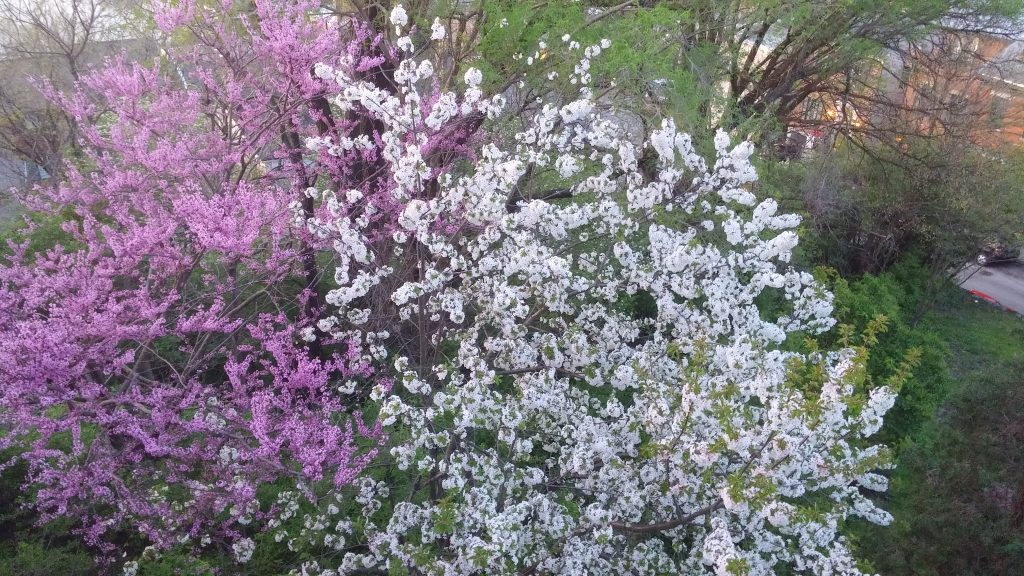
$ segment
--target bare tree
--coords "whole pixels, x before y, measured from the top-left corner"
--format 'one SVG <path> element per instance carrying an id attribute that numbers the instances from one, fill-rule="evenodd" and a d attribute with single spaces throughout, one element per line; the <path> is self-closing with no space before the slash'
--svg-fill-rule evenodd
<path id="1" fill-rule="evenodd" d="M 5 80 L 0 85 L 0 150 L 36 169 L 40 168 L 52 174 L 60 171 L 63 159 L 67 153 L 75 154 L 78 146 L 76 124 L 43 94 L 44 89 L 63 90 L 79 80 L 85 70 L 110 52 L 96 49 L 97 44 L 116 42 L 124 28 L 120 25 L 127 20 L 131 4 L 126 0 L 0 0 L 0 76 Z"/>

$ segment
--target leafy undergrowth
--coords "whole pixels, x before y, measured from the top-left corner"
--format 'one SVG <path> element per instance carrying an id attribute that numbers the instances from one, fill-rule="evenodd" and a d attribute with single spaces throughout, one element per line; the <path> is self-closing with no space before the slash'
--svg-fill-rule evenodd
<path id="1" fill-rule="evenodd" d="M 1024 319 L 975 302 L 960 294 L 949 298 L 922 320 L 922 325 L 949 346 L 948 364 L 955 384 L 934 418 L 903 444 L 884 505 L 896 518 L 891 528 L 860 527 L 859 548 L 881 575 L 977 574 L 981 575 L 1024 574 Z"/>
<path id="2" fill-rule="evenodd" d="M 5 576 L 91 576 L 96 573 L 96 567 L 89 552 L 70 534 L 68 522 L 56 522 L 43 526 L 36 526 L 36 518 L 30 509 L 23 507 L 25 496 L 20 487 L 27 469 L 23 462 L 0 470 L 0 575 Z M 10 451 L 0 451 L 0 462 L 6 462 L 11 456 Z"/>

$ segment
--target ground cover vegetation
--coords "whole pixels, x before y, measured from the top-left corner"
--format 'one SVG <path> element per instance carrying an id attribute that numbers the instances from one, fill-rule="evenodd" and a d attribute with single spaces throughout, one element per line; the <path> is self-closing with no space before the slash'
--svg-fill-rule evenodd
<path id="1" fill-rule="evenodd" d="M 953 335 L 931 329 L 932 285 L 957 250 L 990 227 L 954 190 L 978 171 L 950 168 L 946 177 L 891 155 L 893 148 L 837 128 L 833 146 L 806 162 L 782 161 L 773 152 L 790 103 L 771 100 L 810 77 L 792 70 L 805 57 L 822 81 L 896 37 L 914 40 L 953 5 L 850 6 L 842 33 L 808 30 L 823 15 L 812 3 L 722 11 L 718 5 L 483 2 L 479 5 L 183 1 L 147 4 L 141 15 L 163 50 L 150 62 L 115 57 L 84 74 L 72 90 L 41 88 L 76 131 L 60 180 L 24 192 L 25 224 L 8 231 L 0 262 L 0 440 L 5 458 L 1 570 L 14 574 L 493 574 L 860 573 L 896 568 L 866 544 L 908 547 L 930 501 L 902 492 L 884 496 L 894 461 L 899 489 L 913 491 L 928 438 L 951 433 L 932 418 L 966 372 L 950 371 L 944 345 Z M 762 41 L 774 25 L 790 31 L 773 57 L 779 68 L 754 73 L 735 40 L 738 30 Z M 891 219 L 896 202 L 860 203 L 857 198 L 908 198 L 928 194 L 911 223 Z M 978 188 L 989 202 L 1012 206 L 1003 185 Z M 883 229 L 900 236 L 882 252 L 864 241 Z M 835 189 L 842 209 L 811 202 L 827 188 Z M 1013 542 L 998 533 L 1002 565 L 1012 566 Z M 970 5 L 982 15 L 1014 10 L 1010 5 Z M 831 235 L 839 223 L 859 222 L 863 230 Z M 1014 164 L 1001 162 L 1004 183 L 1015 182 Z M 726 95 L 715 89 L 722 76 L 733 80 Z M 906 560 L 923 567 L 937 556 Z"/>
<path id="2" fill-rule="evenodd" d="M 1021 461 L 1019 417 L 1021 406 L 1020 375 L 1024 321 L 954 292 L 946 294 L 918 326 L 939 337 L 948 347 L 947 365 L 951 376 L 949 394 L 936 417 L 925 422 L 921 430 L 904 443 L 885 506 L 896 518 L 890 530 L 861 530 L 859 547 L 882 574 L 1014 574 L 1024 568 L 1024 556 L 1021 552 Z"/>

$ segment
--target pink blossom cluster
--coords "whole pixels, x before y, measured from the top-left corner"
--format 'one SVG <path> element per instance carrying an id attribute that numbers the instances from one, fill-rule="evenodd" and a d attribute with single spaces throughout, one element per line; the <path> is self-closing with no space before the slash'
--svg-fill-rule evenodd
<path id="1" fill-rule="evenodd" d="M 225 17 L 215 17 L 202 2 L 155 3 L 158 30 L 170 47 L 160 62 L 144 63 L 113 59 L 86 76 L 71 94 L 49 93 L 80 126 L 84 157 L 72 159 L 65 182 L 32 191 L 22 200 L 43 217 L 62 220 L 62 240 L 45 251 L 30 249 L 33 224 L 0 261 L 0 445 L 13 448 L 30 466 L 28 484 L 44 520 L 60 516 L 78 517 L 87 541 L 109 552 L 112 530 L 136 528 L 157 545 L 222 538 L 229 544 L 266 515 L 255 500 L 258 486 L 284 477 L 310 491 L 322 481 L 336 487 L 350 482 L 373 456 L 382 432 L 349 403 L 352 388 L 384 384 L 362 342 L 341 338 L 310 341 L 301 337 L 321 317 L 323 274 L 317 259 L 331 241 L 306 222 L 331 211 L 305 194 L 317 182 L 330 181 L 374 198 L 386 192 L 383 178 L 370 178 L 378 161 L 372 118 L 333 110 L 324 97 L 328 82 L 312 73 L 316 63 L 329 62 L 366 77 L 386 74 L 388 51 L 366 25 L 311 18 L 316 2 L 221 2 Z M 358 134 L 368 143 L 322 162 L 304 146 L 308 137 L 333 140 Z"/>

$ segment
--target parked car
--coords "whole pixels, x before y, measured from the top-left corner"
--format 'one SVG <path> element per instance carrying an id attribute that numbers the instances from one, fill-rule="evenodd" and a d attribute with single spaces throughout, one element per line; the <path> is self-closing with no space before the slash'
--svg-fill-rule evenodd
<path id="1" fill-rule="evenodd" d="M 1020 254 L 1020 248 L 1014 246 L 1010 246 L 1000 241 L 996 241 L 988 244 L 981 249 L 977 255 L 976 260 L 979 265 L 984 266 L 995 263 L 1016 260 Z"/>

